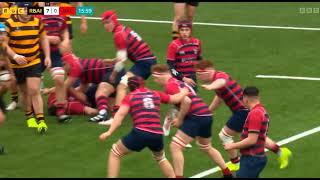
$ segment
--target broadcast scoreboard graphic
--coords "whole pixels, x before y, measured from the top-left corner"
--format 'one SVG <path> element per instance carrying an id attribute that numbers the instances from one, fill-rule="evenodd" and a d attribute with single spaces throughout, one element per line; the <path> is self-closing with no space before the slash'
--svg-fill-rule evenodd
<path id="1" fill-rule="evenodd" d="M 45 5 L 47 6 L 41 7 L 32 7 L 22 8 L 14 7 L 6 8 L 2 8 L 2 13 L 5 14 L 25 14 L 25 10 L 26 10 L 28 15 L 54 15 L 71 16 L 75 15 L 80 16 L 92 16 L 94 12 L 94 8 L 89 6 L 74 7 L 72 6 L 68 7 L 48 6 L 47 7 L 48 4 Z"/>

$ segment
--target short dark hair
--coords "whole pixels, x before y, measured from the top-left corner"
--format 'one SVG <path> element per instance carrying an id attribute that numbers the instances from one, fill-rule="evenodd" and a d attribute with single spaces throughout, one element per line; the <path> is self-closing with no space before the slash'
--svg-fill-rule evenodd
<path id="1" fill-rule="evenodd" d="M 259 96 L 259 89 L 257 87 L 253 86 L 249 86 L 244 89 L 243 94 L 245 96 L 254 97 Z"/>

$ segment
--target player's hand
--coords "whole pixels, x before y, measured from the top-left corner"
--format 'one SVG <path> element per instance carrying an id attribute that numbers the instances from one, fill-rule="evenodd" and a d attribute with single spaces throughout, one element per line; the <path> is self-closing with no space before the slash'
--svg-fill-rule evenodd
<path id="1" fill-rule="evenodd" d="M 190 93 L 188 87 L 187 89 L 186 87 L 182 89 L 181 92 L 186 96 Z"/>
<path id="2" fill-rule="evenodd" d="M 211 85 L 200 85 L 206 90 L 212 90 L 210 86 Z"/>
<path id="3" fill-rule="evenodd" d="M 51 62 L 52 64 L 51 59 L 50 57 L 46 57 L 44 61 L 44 63 L 46 67 L 47 68 L 51 68 Z"/>
<path id="4" fill-rule="evenodd" d="M 19 65 L 23 65 L 27 64 L 27 60 L 26 57 L 18 54 L 17 54 L 16 55 L 15 54 L 13 58 Z"/>
<path id="5" fill-rule="evenodd" d="M 100 141 L 103 141 L 107 139 L 111 134 L 108 132 L 110 131 L 103 133 L 99 136 Z"/>
<path id="6" fill-rule="evenodd" d="M 177 128 L 179 128 L 180 127 L 182 123 L 178 118 L 174 118 L 171 122 L 172 126 L 173 126 Z"/>
<path id="7" fill-rule="evenodd" d="M 61 43 L 61 38 L 57 36 L 48 36 L 49 43 L 52 44 L 56 45 Z"/>
<path id="8" fill-rule="evenodd" d="M 224 149 L 228 151 L 229 150 L 230 150 L 234 149 L 233 144 L 234 143 L 229 143 L 224 145 Z"/>
<path id="9" fill-rule="evenodd" d="M 196 83 L 190 78 L 184 77 L 182 80 L 189 85 L 193 87 L 197 86 L 196 85 Z"/>
<path id="10" fill-rule="evenodd" d="M 80 27 L 81 34 L 82 33 L 86 33 L 88 28 L 87 25 L 87 23 L 85 22 L 81 22 Z"/>

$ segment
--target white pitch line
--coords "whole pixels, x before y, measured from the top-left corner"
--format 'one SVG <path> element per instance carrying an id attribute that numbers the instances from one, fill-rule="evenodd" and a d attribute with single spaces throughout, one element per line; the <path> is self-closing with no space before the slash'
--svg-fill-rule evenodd
<path id="1" fill-rule="evenodd" d="M 299 30 L 303 30 L 316 31 L 320 31 L 320 28 L 316 28 L 300 27 L 279 26 L 274 26 L 256 25 L 249 25 L 233 24 L 215 23 L 207 23 L 199 22 L 195 22 L 192 24 L 199 25 L 213 26 L 232 27 L 240 27 L 253 28 L 272 29 L 280 29 Z M 170 21 L 151 20 L 135 19 L 119 19 L 119 21 L 130 22 L 139 22 L 156 23 L 171 24 L 174 22 Z M 97 20 L 101 20 L 101 18 L 99 17 L 85 17 L 88 19 Z M 81 17 L 77 16 L 71 16 L 71 18 L 78 19 L 82 18 Z"/>
<path id="2" fill-rule="evenodd" d="M 279 146 L 284 145 L 297 140 L 310 135 L 316 133 L 320 131 L 320 126 L 316 127 L 316 128 L 306 131 L 303 132 L 293 136 L 285 139 L 278 142 L 277 143 Z M 207 176 L 211 174 L 213 174 L 219 171 L 220 169 L 219 167 L 215 167 L 211 169 L 210 169 L 195 175 L 190 177 L 191 178 L 201 178 Z M 265 149 L 266 152 L 269 150 Z"/>
<path id="3" fill-rule="evenodd" d="M 285 76 L 269 75 L 257 75 L 256 78 L 264 78 L 279 79 L 288 79 L 303 80 L 310 80 L 319 81 L 320 79 L 320 78 L 308 77 L 303 77 L 289 76 Z"/>

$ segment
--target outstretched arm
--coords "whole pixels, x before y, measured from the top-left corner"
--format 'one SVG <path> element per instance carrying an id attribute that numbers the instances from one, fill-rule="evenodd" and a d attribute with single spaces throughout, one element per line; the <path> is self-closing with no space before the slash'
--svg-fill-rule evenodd
<path id="1" fill-rule="evenodd" d="M 103 132 L 100 136 L 100 140 L 104 140 L 106 139 L 114 133 L 121 125 L 125 117 L 128 113 L 130 109 L 130 107 L 125 105 L 122 105 L 115 115 L 114 120 L 111 125 L 108 131 L 104 133 Z"/>

